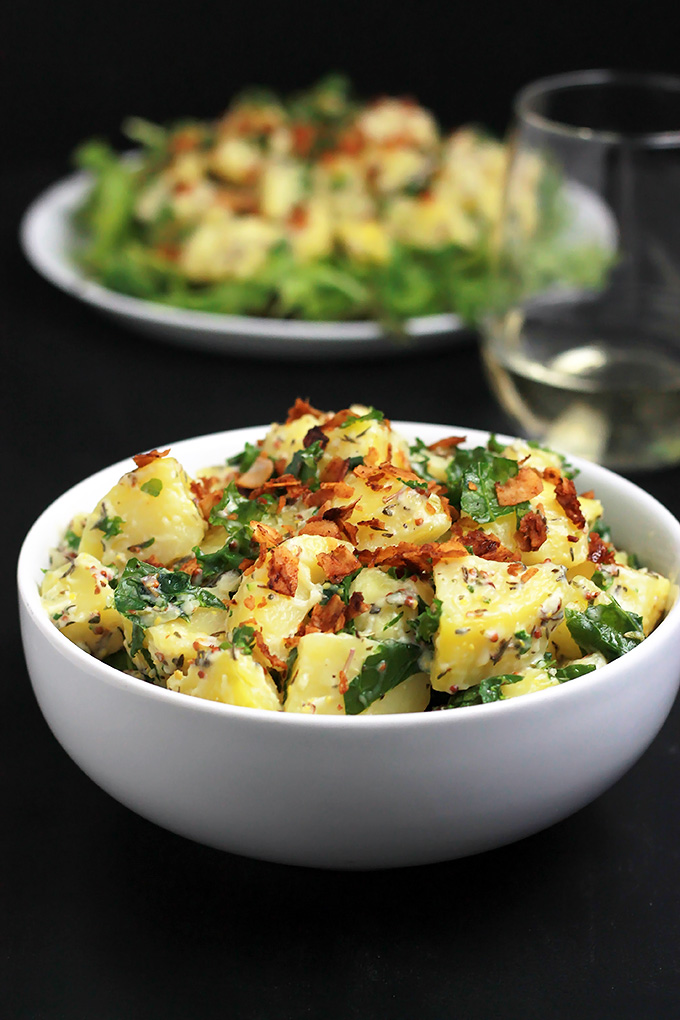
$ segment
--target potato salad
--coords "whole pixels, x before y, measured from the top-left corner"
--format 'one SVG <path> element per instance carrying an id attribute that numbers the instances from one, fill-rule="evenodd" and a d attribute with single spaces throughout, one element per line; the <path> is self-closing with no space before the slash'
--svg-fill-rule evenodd
<path id="1" fill-rule="evenodd" d="M 556 453 L 520 440 L 504 445 L 491 436 L 485 445 L 472 447 L 459 435 L 446 436 L 429 446 L 418 440 L 411 446 L 376 408 L 355 405 L 337 412 L 322 412 L 299 398 L 281 423 L 273 423 L 262 439 L 190 478 L 168 449 L 136 455 L 130 471 L 89 511 L 72 519 L 41 583 L 42 604 L 56 628 L 79 647 L 128 674 L 179 693 L 242 707 L 312 714 L 357 715 L 454 709 L 517 697 L 579 678 L 634 648 L 657 626 L 668 606 L 671 583 L 614 545 L 595 493 L 579 491 L 568 464 Z"/>
<path id="2" fill-rule="evenodd" d="M 478 129 L 466 127 L 444 134 L 430 112 L 411 99 L 383 97 L 367 103 L 355 102 L 346 79 L 331 76 L 302 94 L 286 99 L 254 89 L 237 98 L 217 122 L 187 120 L 165 127 L 131 118 L 123 128 L 138 148 L 138 159 L 123 159 L 103 142 L 87 142 L 76 154 L 76 162 L 90 173 L 93 184 L 76 218 L 81 240 L 74 255 L 86 272 L 112 290 L 176 306 L 204 311 L 314 320 L 377 319 L 394 328 L 406 318 L 452 311 L 470 322 L 497 300 L 499 284 L 492 267 L 509 148 Z M 560 178 L 536 156 L 529 153 L 513 165 L 516 231 L 532 240 L 538 287 L 556 277 L 574 283 L 591 278 L 602 262 L 601 253 L 561 249 L 560 230 L 564 220 Z"/>

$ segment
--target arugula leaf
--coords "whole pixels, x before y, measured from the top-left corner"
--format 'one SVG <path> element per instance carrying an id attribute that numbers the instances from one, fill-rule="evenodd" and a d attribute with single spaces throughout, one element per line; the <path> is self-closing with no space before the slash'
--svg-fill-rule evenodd
<path id="1" fill-rule="evenodd" d="M 529 651 L 532 645 L 532 636 L 524 629 L 520 629 L 514 633 L 514 637 L 517 651 L 519 655 L 524 654 Z"/>
<path id="2" fill-rule="evenodd" d="M 613 585 L 613 578 L 610 574 L 598 569 L 594 571 L 591 579 L 601 590 L 606 591 Z"/>
<path id="3" fill-rule="evenodd" d="M 385 641 L 380 644 L 377 650 L 366 658 L 359 673 L 350 683 L 344 697 L 346 715 L 355 715 L 360 713 L 392 689 L 420 670 L 418 664 L 422 651 L 419 645 L 395 641 Z"/>
<path id="4" fill-rule="evenodd" d="M 154 497 L 158 497 L 163 488 L 163 484 L 160 478 L 152 478 L 140 486 L 141 490 Z"/>
<path id="5" fill-rule="evenodd" d="M 182 571 L 172 571 L 133 558 L 128 561 L 114 592 L 114 605 L 119 612 L 133 623 L 132 641 L 129 651 L 133 657 L 141 648 L 143 641 L 143 631 L 149 624 L 138 618 L 153 610 L 153 617 L 174 607 L 176 616 L 188 618 L 196 606 L 224 609 L 224 603 L 213 594 L 192 584 L 190 576 Z"/>
<path id="6" fill-rule="evenodd" d="M 361 422 L 374 420 L 376 421 L 380 421 L 384 420 L 384 413 L 372 407 L 371 407 L 367 413 L 360 416 L 356 415 L 352 415 L 347 418 L 341 423 L 340 428 L 344 430 L 354 424 Z"/>
<path id="7" fill-rule="evenodd" d="M 122 517 L 118 516 L 110 518 L 104 513 L 101 517 L 92 527 L 102 532 L 104 539 L 109 539 L 121 533 L 122 526 L 125 522 Z"/>
<path id="8" fill-rule="evenodd" d="M 503 700 L 503 696 L 500 687 L 505 684 L 513 684 L 524 678 L 519 674 L 502 674 L 486 678 L 478 685 L 456 693 L 450 698 L 446 708 L 453 708 L 466 707 Z"/>
<path id="9" fill-rule="evenodd" d="M 316 440 L 308 448 L 297 450 L 294 454 L 292 460 L 286 468 L 284 473 L 289 473 L 314 490 L 318 489 L 320 482 L 318 470 L 318 463 L 323 453 L 323 446 L 320 440 Z"/>
<path id="10" fill-rule="evenodd" d="M 630 651 L 643 640 L 642 618 L 637 614 L 626 611 L 611 597 L 608 603 L 590 606 L 583 612 L 567 608 L 565 614 L 569 632 L 583 653 L 602 652 L 609 662 Z"/>
<path id="11" fill-rule="evenodd" d="M 202 584 L 209 585 L 223 573 L 237 568 L 244 559 L 253 559 L 257 557 L 259 549 L 252 539 L 252 521 L 261 520 L 267 516 L 274 501 L 271 496 L 264 496 L 254 500 L 240 494 L 234 482 L 230 482 L 224 491 L 221 499 L 210 513 L 210 524 L 223 526 L 227 535 L 224 547 L 212 553 L 203 553 L 198 546 L 193 548 L 193 552 L 202 570 Z"/>
<path id="12" fill-rule="evenodd" d="M 230 458 L 226 462 L 228 466 L 234 466 L 238 468 L 240 475 L 248 471 L 260 454 L 260 448 L 253 444 L 247 443 L 241 452 Z"/>
<path id="13" fill-rule="evenodd" d="M 562 683 L 594 671 L 597 667 L 593 664 L 579 663 L 574 663 L 558 668 L 554 670 L 554 675 L 557 680 Z"/>
<path id="14" fill-rule="evenodd" d="M 498 503 L 495 487 L 496 483 L 503 484 L 518 473 L 519 467 L 518 462 L 512 459 L 502 457 L 482 447 L 478 447 L 471 450 L 457 449 L 447 468 L 447 480 L 450 500 L 464 514 L 469 516 L 478 523 L 488 523 L 513 511 L 521 516 L 531 507 L 527 500 L 511 506 L 502 506 Z"/>
<path id="15" fill-rule="evenodd" d="M 418 639 L 426 643 L 431 641 L 439 627 L 442 607 L 442 602 L 439 598 L 434 598 L 430 606 L 425 605 L 423 609 L 413 621 L 411 627 Z"/>

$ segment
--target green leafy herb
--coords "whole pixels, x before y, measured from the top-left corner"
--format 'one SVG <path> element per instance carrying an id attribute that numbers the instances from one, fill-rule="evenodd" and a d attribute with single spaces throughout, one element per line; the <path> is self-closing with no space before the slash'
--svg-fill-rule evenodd
<path id="1" fill-rule="evenodd" d="M 227 465 L 237 467 L 240 475 L 248 471 L 260 454 L 260 448 L 254 444 L 246 443 L 245 448 L 239 453 L 227 460 Z"/>
<path id="2" fill-rule="evenodd" d="M 328 582 L 323 586 L 321 604 L 326 604 L 335 593 L 339 596 L 345 604 L 349 604 L 350 594 L 350 588 L 354 580 L 364 567 L 360 567 L 355 571 L 345 576 L 341 582 L 337 583 Z"/>
<path id="3" fill-rule="evenodd" d="M 400 478 L 398 480 L 403 484 L 423 494 L 427 493 L 428 489 L 427 482 Z"/>
<path id="4" fill-rule="evenodd" d="M 504 449 L 506 445 L 499 443 L 494 432 L 489 437 L 487 444 L 487 450 L 493 453 L 498 454 L 502 454 Z"/>
<path id="5" fill-rule="evenodd" d="M 419 670 L 418 662 L 422 651 L 419 645 L 395 641 L 385 641 L 380 644 L 377 650 L 366 658 L 359 673 L 350 683 L 344 697 L 346 715 L 357 715 Z"/>
<path id="6" fill-rule="evenodd" d="M 122 517 L 116 516 L 110 518 L 105 514 L 92 526 L 97 530 L 101 531 L 105 539 L 107 540 L 121 533 L 123 523 L 125 523 Z"/>
<path id="7" fill-rule="evenodd" d="M 395 625 L 402 619 L 403 615 L 403 609 L 395 616 L 386 623 L 383 628 L 383 631 L 388 629 Z"/>
<path id="8" fill-rule="evenodd" d="M 513 510 L 526 512 L 529 508 L 528 501 L 522 501 L 512 506 L 503 506 L 498 503 L 495 487 L 497 483 L 503 484 L 518 473 L 518 462 L 512 459 L 500 457 L 487 451 L 482 452 L 486 455 L 477 457 L 464 468 L 461 481 L 460 511 L 471 517 L 478 523 L 487 523 L 505 515 Z"/>
<path id="9" fill-rule="evenodd" d="M 253 627 L 244 624 L 236 627 L 232 635 L 231 645 L 246 654 L 252 655 L 253 649 L 255 642 L 255 631 Z"/>
<path id="10" fill-rule="evenodd" d="M 593 583 L 597 585 L 601 590 L 606 591 L 613 585 L 613 578 L 611 574 L 602 571 L 598 569 L 593 572 L 592 579 Z"/>
<path id="11" fill-rule="evenodd" d="M 555 678 L 561 683 L 568 681 L 594 671 L 597 667 L 593 664 L 579 663 L 572 663 L 572 664 L 555 669 L 554 674 Z"/>
<path id="12" fill-rule="evenodd" d="M 522 655 L 529 651 L 532 645 L 532 637 L 525 629 L 521 629 L 514 633 L 514 636 L 517 654 Z"/>
<path id="13" fill-rule="evenodd" d="M 75 534 L 71 529 L 67 529 L 64 536 L 64 539 L 68 548 L 75 552 L 78 551 L 80 544 L 80 537 Z"/>
<path id="14" fill-rule="evenodd" d="M 236 569 L 243 560 L 256 558 L 259 550 L 252 538 L 252 522 L 267 517 L 274 501 L 272 497 L 266 496 L 253 500 L 240 494 L 234 482 L 230 482 L 224 491 L 221 499 L 211 512 L 210 521 L 211 525 L 224 527 L 227 537 L 222 548 L 212 553 L 203 553 L 197 545 L 193 551 L 202 572 L 202 585 L 210 585 L 225 572 Z"/>
<path id="15" fill-rule="evenodd" d="M 133 558 L 128 561 L 115 589 L 114 600 L 116 609 L 133 623 L 132 643 L 129 650 L 132 657 L 142 647 L 144 628 L 149 625 L 141 616 L 152 610 L 151 618 L 172 608 L 177 616 L 187 618 L 197 606 L 224 609 L 224 603 L 213 594 L 193 585 L 188 574 L 181 571 L 171 571 Z"/>
<path id="16" fill-rule="evenodd" d="M 151 478 L 140 486 L 141 490 L 154 497 L 158 497 L 163 488 L 163 484 L 160 478 Z"/>
<path id="17" fill-rule="evenodd" d="M 372 421 L 372 420 L 379 421 L 384 420 L 384 413 L 372 407 L 371 407 L 366 414 L 360 416 L 352 415 L 348 417 L 341 423 L 340 428 L 345 429 L 359 422 Z"/>
<path id="18" fill-rule="evenodd" d="M 590 606 L 583 612 L 567 608 L 565 613 L 568 629 L 575 642 L 584 653 L 600 652 L 610 661 L 632 650 L 643 640 L 642 618 L 637 614 L 626 611 L 611 597 L 608 603 Z"/>
<path id="19" fill-rule="evenodd" d="M 137 543 L 131 546 L 128 546 L 128 551 L 134 551 L 143 550 L 148 548 L 154 544 L 156 538 L 152 537 L 147 540 L 141 543 Z"/>
<path id="20" fill-rule="evenodd" d="M 449 700 L 447 708 L 457 708 L 493 702 L 504 699 L 500 689 L 502 685 L 515 683 L 524 678 L 519 674 L 503 674 L 484 679 L 480 684 L 462 691 L 455 692 Z"/>
<path id="21" fill-rule="evenodd" d="M 319 478 L 318 463 L 323 453 L 323 443 L 318 439 L 305 449 L 297 450 L 284 472 L 291 474 L 312 489 L 317 490 L 320 483 Z"/>
<path id="22" fill-rule="evenodd" d="M 434 598 L 430 606 L 424 605 L 421 611 L 414 620 L 411 626 L 417 638 L 426 643 L 430 642 L 439 628 L 442 606 L 442 602 L 439 598 Z"/>

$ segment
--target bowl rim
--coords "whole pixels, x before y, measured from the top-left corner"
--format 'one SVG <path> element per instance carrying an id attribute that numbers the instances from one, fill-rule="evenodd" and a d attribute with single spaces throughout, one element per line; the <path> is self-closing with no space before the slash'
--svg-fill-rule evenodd
<path id="1" fill-rule="evenodd" d="M 680 601 L 678 597 L 658 626 L 639 646 L 591 674 L 584 684 L 567 683 L 535 692 L 530 696 L 466 707 L 464 711 L 436 711 L 357 716 L 278 712 L 227 704 L 177 693 L 124 673 L 96 658 L 70 641 L 52 624 L 41 606 L 36 577 L 36 557 L 39 549 L 37 535 L 73 499 L 80 488 L 94 484 L 98 478 L 130 471 L 129 456 L 95 472 L 71 486 L 52 501 L 33 522 L 22 543 L 17 566 L 17 585 L 19 601 L 33 624 L 59 657 L 68 661 L 78 670 L 90 670 L 95 678 L 122 691 L 184 710 L 255 722 L 268 720 L 267 725 L 321 729 L 326 727 L 348 729 L 355 733 L 394 728 L 447 725 L 479 725 L 479 720 L 498 718 L 499 713 L 510 716 L 514 712 L 538 712 L 547 700 L 570 698 L 616 684 L 620 675 L 630 667 L 631 657 L 639 669 L 644 670 L 644 657 L 653 657 L 660 643 L 671 637 L 671 627 L 680 634 Z M 611 470 L 569 454 L 573 466 L 619 486 L 625 494 L 646 504 L 659 522 L 674 536 L 676 553 L 680 563 L 680 521 L 658 500 L 635 483 Z M 209 433 L 172 442 L 155 444 L 157 449 L 175 449 L 181 464 L 182 447 L 225 441 L 227 455 L 229 442 L 243 443 L 263 436 L 270 425 L 260 425 Z M 454 425 L 392 420 L 395 431 L 435 430 L 442 435 L 466 435 L 466 444 L 485 442 L 492 433 L 502 442 L 518 439 L 510 435 Z M 677 595 L 678 578 L 671 578 Z"/>

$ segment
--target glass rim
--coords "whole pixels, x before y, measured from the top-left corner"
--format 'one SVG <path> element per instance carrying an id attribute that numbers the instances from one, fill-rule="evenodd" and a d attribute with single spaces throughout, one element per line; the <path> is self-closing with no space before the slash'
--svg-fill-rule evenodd
<path id="1" fill-rule="evenodd" d="M 583 141 L 598 141 L 604 143 L 625 143 L 651 147 L 680 146 L 680 128 L 648 132 L 633 132 L 599 129 L 567 124 L 550 118 L 531 109 L 530 103 L 540 96 L 580 86 L 596 86 L 625 85 L 677 94 L 680 100 L 680 76 L 658 72 L 621 71 L 605 69 L 593 69 L 568 72 L 536 79 L 521 88 L 513 100 L 513 110 L 517 119 L 546 132 Z"/>

